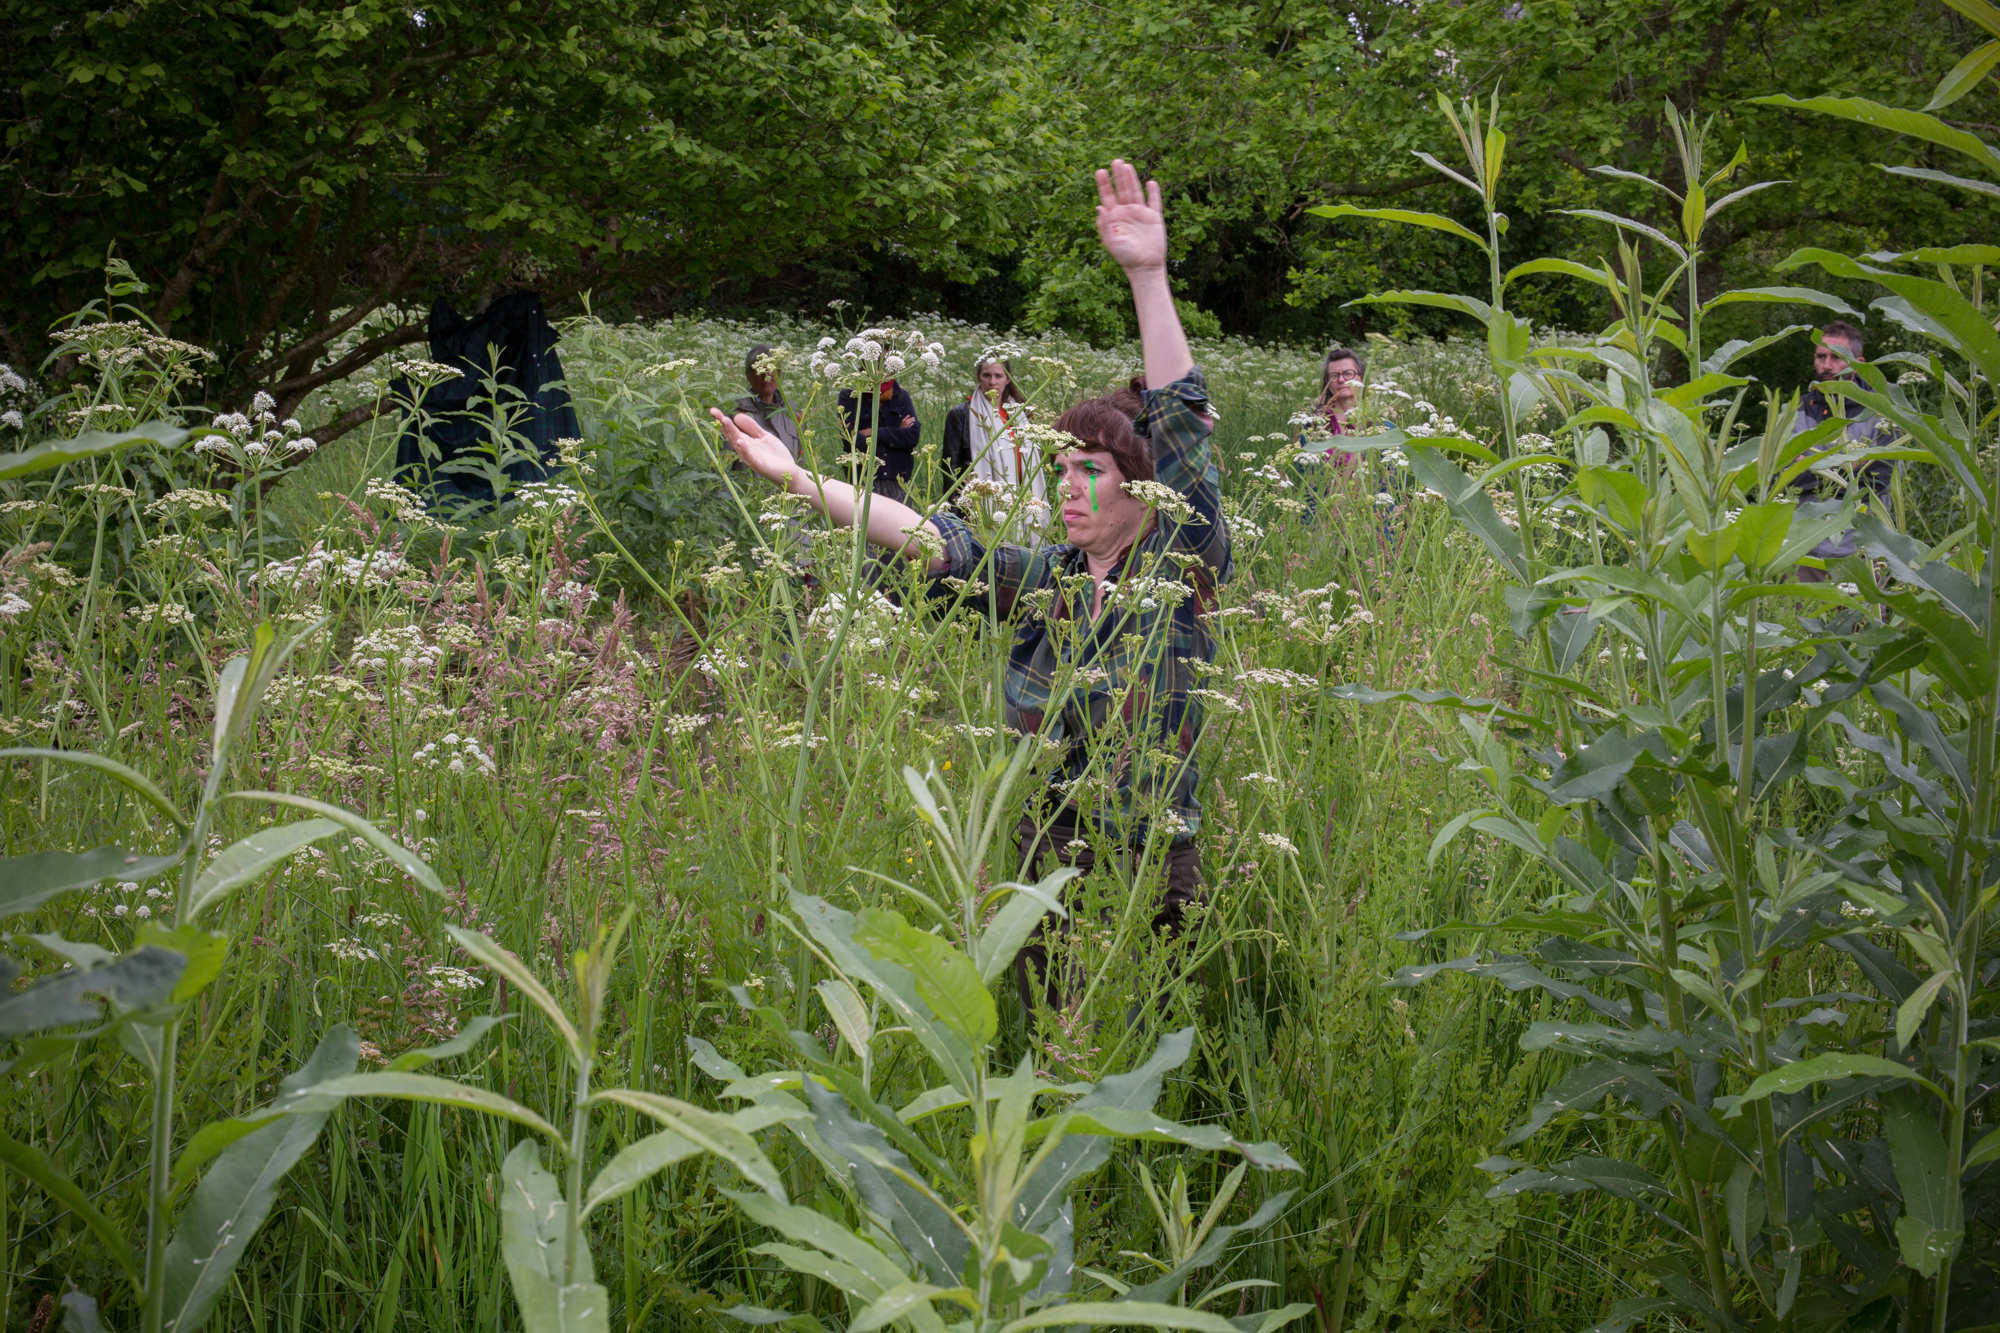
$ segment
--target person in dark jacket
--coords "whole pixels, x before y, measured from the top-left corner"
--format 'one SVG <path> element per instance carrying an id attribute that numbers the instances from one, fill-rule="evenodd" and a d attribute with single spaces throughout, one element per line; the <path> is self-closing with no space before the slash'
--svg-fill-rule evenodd
<path id="1" fill-rule="evenodd" d="M 838 396 L 837 405 L 855 453 L 873 453 L 879 461 L 872 485 L 873 492 L 901 503 L 906 497 L 905 485 L 914 471 L 914 453 L 919 444 L 921 429 L 910 393 L 894 379 L 882 382 L 877 392 L 856 394 L 843 388 Z"/>
<path id="2" fill-rule="evenodd" d="M 780 384 L 780 372 L 774 364 L 760 370 L 757 364 L 760 358 L 768 356 L 773 350 L 770 344 L 759 344 L 749 349 L 745 358 L 746 378 L 752 394 L 736 399 L 732 413 L 750 415 L 768 433 L 780 439 L 796 458 L 800 448 L 799 425 L 791 408 L 784 399 Z"/>

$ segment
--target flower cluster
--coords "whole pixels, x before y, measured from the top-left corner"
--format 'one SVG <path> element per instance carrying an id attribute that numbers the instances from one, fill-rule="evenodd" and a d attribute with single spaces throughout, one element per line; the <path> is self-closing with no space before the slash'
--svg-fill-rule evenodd
<path id="1" fill-rule="evenodd" d="M 1135 498 L 1169 518 L 1180 523 L 1204 523 L 1181 493 L 1170 486 L 1151 480 L 1123 482 L 1123 489 Z"/>
<path id="2" fill-rule="evenodd" d="M 853 609 L 853 623 L 848 635 L 848 644 L 873 649 L 885 647 L 902 609 L 879 591 L 870 589 L 865 600 L 857 602 Z M 829 592 L 808 618 L 807 631 L 829 638 L 835 637 L 849 610 L 848 600 L 843 593 Z"/>
<path id="3" fill-rule="evenodd" d="M 222 434 L 207 434 L 197 440 L 193 447 L 197 453 L 230 454 L 246 464 L 258 466 L 312 453 L 317 447 L 317 441 L 303 434 L 303 425 L 295 418 L 277 419 L 275 400 L 266 392 L 260 391 L 254 395 L 249 413 L 227 413 L 216 415 L 211 425 Z"/>
<path id="4" fill-rule="evenodd" d="M 425 642 L 422 629 L 415 625 L 385 626 L 356 639 L 348 661 L 355 672 L 396 670 L 405 673 L 434 669 L 441 662 L 442 652 L 437 646 Z"/>
<path id="5" fill-rule="evenodd" d="M 497 773 L 497 766 L 491 756 L 482 749 L 475 738 L 451 732 L 438 741 L 428 742 L 413 753 L 413 760 L 424 767 L 444 770 L 455 774 L 478 773 L 490 776 Z"/>
<path id="6" fill-rule="evenodd" d="M 125 615 L 135 621 L 148 624 L 156 622 L 168 626 L 192 625 L 196 618 L 186 605 L 170 602 L 163 602 L 156 604 L 135 606 L 127 609 Z"/>
<path id="7" fill-rule="evenodd" d="M 148 513 L 157 516 L 186 515 L 197 519 L 229 513 L 233 506 L 232 498 L 224 493 L 196 488 L 178 488 L 149 503 L 146 508 Z"/>
<path id="8" fill-rule="evenodd" d="M 316 547 L 306 555 L 268 564 L 254 576 L 258 583 L 274 587 L 296 587 L 311 586 L 323 580 L 377 589 L 390 587 L 405 567 L 401 553 L 391 550 L 375 550 L 361 556 L 353 556 Z"/>
<path id="9" fill-rule="evenodd" d="M 866 328 L 841 345 L 835 337 L 822 337 L 809 362 L 812 373 L 838 386 L 869 390 L 883 381 L 897 378 L 919 365 L 929 374 L 940 371 L 945 348 L 916 329 Z"/>

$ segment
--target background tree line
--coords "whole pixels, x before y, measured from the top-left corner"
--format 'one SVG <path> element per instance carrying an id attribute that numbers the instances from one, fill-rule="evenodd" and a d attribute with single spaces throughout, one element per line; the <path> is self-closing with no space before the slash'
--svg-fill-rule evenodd
<path id="1" fill-rule="evenodd" d="M 1880 134 L 1842 122 L 1747 105 L 1756 94 L 1837 92 L 1915 107 L 1974 40 L 1974 25 L 1935 0 L 1352 0 L 1126 0 L 971 0 L 661 3 L 657 0 L 141 0 L 101 9 L 72 0 L 15 0 L 0 16 L 3 355 L 26 368 L 42 361 L 50 322 L 94 296 L 111 246 L 151 284 L 152 316 L 172 334 L 217 350 L 216 395 L 269 387 L 285 409 L 385 350 L 422 340 L 422 310 L 440 295 L 472 309 L 502 291 L 532 286 L 559 312 L 588 300 L 600 314 L 818 307 L 832 299 L 1123 338 L 1127 300 L 1091 244 L 1085 173 L 1117 152 L 1166 182 L 1173 201 L 1179 292 L 1222 332 L 1299 341 L 1447 330 L 1451 319 L 1343 305 L 1385 285 L 1455 290 L 1473 258 L 1444 236 L 1311 217 L 1312 205 L 1339 200 L 1451 212 L 1464 207 L 1409 151 L 1439 140 L 1435 93 L 1503 90 L 1511 126 L 1509 240 L 1518 252 L 1594 258 L 1606 240 L 1575 207 L 1655 215 L 1662 199 L 1591 166 L 1673 176 L 1658 112 L 1664 98 L 1718 121 L 1718 143 L 1745 142 L 1758 175 L 1790 180 L 1735 209 L 1706 270 L 1718 287 L 1744 284 L 1799 243 L 1853 251 L 1989 234 L 1997 201 L 1883 174 Z M 1520 299 L 1539 322 L 1576 328 L 1602 321 L 1573 283 L 1533 279 Z M 2000 111 L 1984 90 L 1950 108 L 1952 122 L 1990 134 Z M 1890 160 L 1926 167 L 1940 151 L 1905 139 Z M 1741 306 L 1742 333 L 1784 313 Z"/>

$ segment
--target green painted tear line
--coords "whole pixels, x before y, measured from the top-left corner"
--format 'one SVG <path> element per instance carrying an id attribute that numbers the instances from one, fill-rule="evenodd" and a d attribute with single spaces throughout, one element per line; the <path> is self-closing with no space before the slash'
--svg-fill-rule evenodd
<path id="1" fill-rule="evenodd" d="M 1097 496 L 1097 489 L 1098 473 L 1088 473 L 1089 494 L 1093 513 L 1098 512 L 1099 508 Z"/>

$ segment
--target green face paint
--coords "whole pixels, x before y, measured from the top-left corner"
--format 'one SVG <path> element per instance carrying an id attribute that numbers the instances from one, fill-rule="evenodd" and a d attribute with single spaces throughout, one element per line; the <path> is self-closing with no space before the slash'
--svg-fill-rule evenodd
<path id="1" fill-rule="evenodd" d="M 1099 508 L 1097 494 L 1097 488 L 1098 474 L 1094 471 L 1087 473 L 1090 500 L 1093 513 L 1098 512 Z"/>

